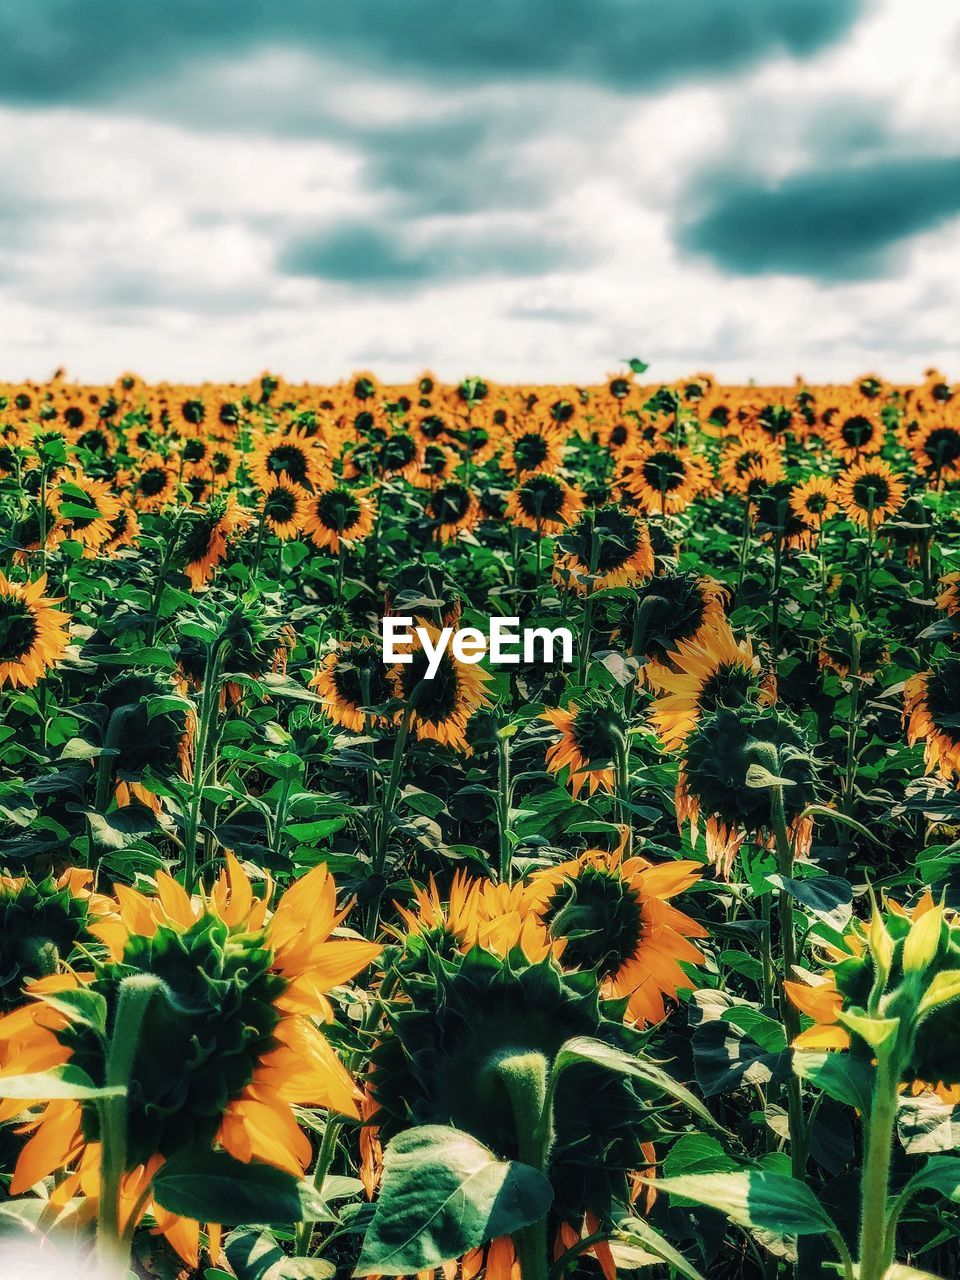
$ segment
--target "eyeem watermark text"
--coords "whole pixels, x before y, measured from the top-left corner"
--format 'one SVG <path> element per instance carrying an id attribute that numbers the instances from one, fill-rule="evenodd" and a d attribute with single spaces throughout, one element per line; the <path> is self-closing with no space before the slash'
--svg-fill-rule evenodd
<path id="1" fill-rule="evenodd" d="M 554 665 L 573 663 L 573 635 L 569 628 L 521 627 L 518 617 L 493 617 L 489 621 L 487 634 L 475 627 L 456 628 L 444 626 L 434 640 L 426 626 L 416 625 L 414 617 L 389 615 L 382 618 L 382 651 L 384 664 L 410 664 L 413 660 L 414 641 L 421 647 L 427 659 L 426 679 L 435 679 L 444 655 L 448 649 L 458 661 L 467 664 L 478 664 L 486 654 L 491 665 L 532 664 Z"/>

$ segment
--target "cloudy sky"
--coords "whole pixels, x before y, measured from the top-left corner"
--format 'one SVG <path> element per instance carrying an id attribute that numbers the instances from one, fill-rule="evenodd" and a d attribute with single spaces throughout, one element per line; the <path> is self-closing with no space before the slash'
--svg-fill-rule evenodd
<path id="1" fill-rule="evenodd" d="M 868 369 L 913 379 L 932 363 L 960 376 L 960 19 L 955 0 L 337 0 L 0 0 L 0 378 L 45 377 L 60 363 L 77 379 L 106 379 L 131 366 L 150 379 L 244 379 L 267 367 L 297 379 L 332 380 L 362 366 L 401 379 L 429 366 L 447 378 L 478 371 L 499 379 L 595 381 L 623 357 L 642 356 L 662 379 L 705 368 L 728 380 L 850 377 Z"/>

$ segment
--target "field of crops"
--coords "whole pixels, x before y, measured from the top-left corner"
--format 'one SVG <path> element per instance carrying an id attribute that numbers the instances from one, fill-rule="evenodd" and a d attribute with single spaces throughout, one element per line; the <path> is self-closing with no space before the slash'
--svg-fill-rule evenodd
<path id="1" fill-rule="evenodd" d="M 867 376 L 848 386 L 722 387 L 707 375 L 660 387 L 635 360 L 599 386 L 501 386 L 476 378 L 385 386 L 367 372 L 326 388 L 264 375 L 247 386 L 148 386 L 131 373 L 110 386 L 0 385 L 0 1242 L 75 1250 L 71 1272 L 218 1280 L 324 1280 L 337 1274 L 526 1280 L 602 1277 L 903 1280 L 960 1275 L 960 434 L 960 390 L 933 371 L 916 387 Z M 476 660 L 493 618 L 516 630 L 571 631 L 571 652 Z M 383 617 L 419 626 L 406 661 L 383 661 Z"/>

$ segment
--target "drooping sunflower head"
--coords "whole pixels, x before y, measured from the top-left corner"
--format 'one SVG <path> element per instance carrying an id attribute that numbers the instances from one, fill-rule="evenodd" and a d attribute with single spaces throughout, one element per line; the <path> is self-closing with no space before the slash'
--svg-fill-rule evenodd
<path id="1" fill-rule="evenodd" d="M 506 517 L 515 523 L 532 530 L 549 533 L 558 531 L 568 525 L 583 507 L 583 498 L 579 491 L 557 476 L 542 472 L 523 475 L 508 497 L 505 510 Z"/>
<path id="2" fill-rule="evenodd" d="M 858 675 L 864 678 L 870 677 L 889 660 L 889 650 L 887 640 L 878 631 L 852 627 L 848 624 L 832 623 L 826 626 L 818 642 L 818 662 L 821 670 L 831 670 L 843 677 L 848 676 L 855 666 Z"/>
<path id="3" fill-rule="evenodd" d="M 935 771 L 948 780 L 960 775 L 960 655 L 950 654 L 935 662 L 931 670 L 914 675 L 906 682 L 904 714 L 908 742 L 912 745 L 922 741 L 924 745 L 924 757 L 927 773 Z"/>
<path id="4" fill-rule="evenodd" d="M 545 761 L 547 770 L 555 775 L 567 769 L 567 784 L 577 797 L 585 785 L 592 796 L 598 789 L 612 792 L 616 766 L 625 748 L 627 725 L 621 710 L 608 700 L 597 696 L 586 699 L 579 705 L 571 703 L 567 708 L 553 708 L 544 712 L 542 718 L 560 732 L 560 739 L 547 750 Z"/>
<path id="5" fill-rule="evenodd" d="M 260 509 L 263 520 L 272 533 L 281 540 L 287 540 L 299 532 L 312 496 L 302 487 L 281 474 L 269 478 L 260 503 Z"/>
<path id="6" fill-rule="evenodd" d="M 302 528 L 316 546 L 327 549 L 333 554 L 338 554 L 342 542 L 352 543 L 366 538 L 373 531 L 375 510 L 373 502 L 366 492 L 340 485 L 336 485 L 311 494 Z"/>
<path id="7" fill-rule="evenodd" d="M 168 700 L 176 693 L 173 684 L 163 676 L 131 672 L 110 682 L 98 692 L 96 702 L 91 705 L 91 717 L 99 726 L 103 744 L 110 742 L 118 751 L 111 761 L 111 768 L 118 782 L 139 782 L 151 770 L 159 776 L 175 768 L 185 775 L 189 772 L 189 755 L 193 728 L 192 717 L 185 708 L 170 708 Z M 161 699 L 168 703 L 158 715 L 156 708 Z"/>
<path id="8" fill-rule="evenodd" d="M 645 1024 L 660 1021 L 665 1015 L 664 1000 L 675 998 L 679 989 L 693 985 L 679 964 L 700 964 L 704 954 L 688 939 L 707 936 L 705 928 L 670 905 L 669 900 L 696 882 L 700 872 L 699 864 L 685 861 L 655 865 L 641 858 L 623 859 L 620 853 L 588 850 L 575 860 L 533 875 L 529 890 L 548 937 L 562 946 L 559 958 L 563 967 L 596 973 L 605 998 L 626 1000 L 626 1016 L 630 1022 Z"/>
<path id="9" fill-rule="evenodd" d="M 454 541 L 460 533 L 471 529 L 476 525 L 479 515 L 479 504 L 471 489 L 461 482 L 452 480 L 441 483 L 432 489 L 425 503 L 425 512 L 439 541 Z"/>
<path id="10" fill-rule="evenodd" d="M 239 508 L 233 494 L 213 496 L 208 503 L 187 513 L 178 531 L 178 549 L 184 572 L 196 590 L 208 582 L 214 570 L 226 557 L 230 541 L 246 529 L 249 523 L 249 516 Z"/>
<path id="11" fill-rule="evenodd" d="M 759 700 L 762 692 L 762 674 L 760 660 L 754 653 L 749 637 L 738 642 L 726 621 L 718 625 L 702 628 L 694 638 L 679 641 L 665 663 L 650 662 L 642 669 L 644 682 L 657 694 L 648 711 L 651 722 L 667 750 L 679 749 L 697 722 L 722 707 L 734 709 Z"/>
<path id="12" fill-rule="evenodd" d="M 419 560 L 401 566 L 391 573 L 385 596 L 384 614 L 413 615 L 425 616 L 443 625 L 454 625 L 462 614 L 463 590 L 441 563 L 426 563 Z"/>
<path id="13" fill-rule="evenodd" d="M 643 518 L 619 504 L 607 503 L 581 512 L 558 541 L 555 556 L 555 577 L 558 583 L 580 594 L 586 594 L 612 587 L 634 585 L 654 572 L 654 555 L 649 528 Z"/>
<path id="14" fill-rule="evenodd" d="M 708 463 L 682 446 L 673 446 L 661 441 L 654 441 L 635 451 L 621 456 L 618 465 L 621 482 L 633 501 L 643 510 L 664 515 L 682 512 L 695 498 L 709 487 L 712 477 Z"/>
<path id="15" fill-rule="evenodd" d="M 906 489 L 905 481 L 895 473 L 888 463 L 877 457 L 853 464 L 839 479 L 837 485 L 838 501 L 848 518 L 859 524 L 876 527 L 902 506 Z"/>
<path id="16" fill-rule="evenodd" d="M 689 819 L 695 842 L 700 818 L 705 818 L 708 856 L 726 875 L 745 836 L 766 838 L 771 828 L 771 793 L 769 787 L 755 785 L 749 773 L 754 765 L 774 776 L 787 779 L 790 784 L 782 789 L 785 818 L 794 827 L 816 794 L 817 768 L 805 730 L 790 714 L 775 709 L 744 706 L 737 709 L 722 708 L 700 720 L 688 736 L 675 799 L 679 826 Z M 809 845 L 810 820 L 805 818 L 794 834 L 802 850 Z"/>
<path id="17" fill-rule="evenodd" d="M 941 417 L 932 421 L 925 420 L 911 442 L 913 457 L 918 467 L 938 479 L 947 478 L 953 480 L 960 476 L 960 420 L 955 415 L 951 418 Z"/>
<path id="18" fill-rule="evenodd" d="M 5 1011 L 21 1000 L 24 986 L 32 981 L 58 974 L 61 964 L 77 959 L 76 944 L 83 941 L 88 947 L 96 941 L 87 932 L 90 904 L 89 884 L 94 873 L 80 869 L 67 872 L 55 880 L 51 875 L 37 882 L 28 877 L 17 878 L 0 876 L 0 1010 Z"/>
<path id="19" fill-rule="evenodd" d="M 720 626 L 725 621 L 724 604 L 727 594 L 721 584 L 694 571 L 661 573 L 638 588 L 636 598 L 626 609 L 621 625 L 621 633 L 626 637 L 636 637 L 638 652 L 649 659 L 666 662 L 671 652 L 682 642 L 698 636 L 704 628 Z"/>
<path id="20" fill-rule="evenodd" d="M 563 973 L 550 958 L 531 963 L 515 952 L 505 959 L 478 947 L 466 955 L 434 960 L 429 977 L 418 976 L 405 984 L 403 998 L 390 1008 L 387 1030 L 371 1054 L 371 1085 L 375 1120 L 386 1140 L 411 1124 L 453 1124 L 489 1146 L 501 1159 L 518 1159 L 518 1121 L 508 1080 L 510 1071 L 530 1069 L 547 1073 L 565 1041 L 579 1035 L 624 1047 L 636 1045 L 635 1033 L 604 1015 L 598 1002 L 596 980 L 588 973 Z M 554 1102 L 555 1141 L 551 1151 L 550 1178 L 554 1191 L 553 1222 L 581 1222 L 586 1212 L 607 1215 L 616 1200 L 627 1202 L 629 1173 L 647 1163 L 641 1146 L 657 1132 L 650 1100 L 625 1078 L 583 1064 L 560 1075 Z"/>
<path id="21" fill-rule="evenodd" d="M 33 687 L 63 655 L 68 644 L 70 615 L 63 613 L 56 607 L 61 600 L 45 597 L 46 574 L 31 582 L 14 583 L 0 573 L 0 689 L 7 683 L 15 687 Z"/>
<path id="22" fill-rule="evenodd" d="M 357 733 L 364 732 L 367 726 L 386 724 L 385 714 L 371 709 L 382 707 L 390 701 L 393 693 L 381 655 L 376 647 L 366 642 L 346 645 L 326 656 L 321 667 L 310 683 L 324 702 L 324 712 L 333 723 Z"/>
<path id="23" fill-rule="evenodd" d="M 432 678 L 426 678 L 430 662 L 419 636 L 415 636 L 411 651 L 411 661 L 391 668 L 389 676 L 395 695 L 403 701 L 410 727 L 418 739 L 436 741 L 459 750 L 467 749 L 466 729 L 469 719 L 477 709 L 491 704 L 485 688 L 492 676 L 479 666 L 459 661 L 447 647 L 442 654 L 438 668 Z M 418 625 L 424 627 L 432 644 L 436 646 L 440 636 L 439 628 L 420 621 Z"/>
<path id="24" fill-rule="evenodd" d="M 754 499 L 753 512 L 754 526 L 759 536 L 766 541 L 781 540 L 785 547 L 808 547 L 815 536 L 815 528 L 798 514 L 792 502 L 792 486 L 789 481 L 782 480 L 766 486 Z"/>

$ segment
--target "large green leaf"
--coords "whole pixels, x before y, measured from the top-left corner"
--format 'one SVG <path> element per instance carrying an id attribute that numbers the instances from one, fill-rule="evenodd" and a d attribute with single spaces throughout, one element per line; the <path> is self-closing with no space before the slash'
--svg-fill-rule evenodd
<path id="1" fill-rule="evenodd" d="M 793 1054 L 793 1070 L 800 1078 L 821 1089 L 832 1098 L 847 1105 L 854 1107 L 864 1115 L 868 1114 L 871 1106 L 874 1071 L 870 1064 L 845 1052 L 795 1050 Z"/>
<path id="2" fill-rule="evenodd" d="M 907 1154 L 918 1156 L 958 1150 L 960 1146 L 960 1107 L 943 1102 L 937 1095 L 931 1093 L 910 1097 L 900 1097 L 898 1109 L 897 1124 L 900 1140 Z"/>
<path id="3" fill-rule="evenodd" d="M 251 1223 L 272 1224 L 288 1224 L 301 1221 L 311 1211 L 304 1184 L 287 1172 L 263 1163 L 242 1163 L 226 1152 L 199 1148 L 182 1150 L 168 1160 L 153 1177 L 153 1197 L 161 1207 L 179 1215 L 229 1226 Z"/>
<path id="4" fill-rule="evenodd" d="M 435 1267 L 493 1239 L 511 1233 L 545 1216 L 554 1196 L 549 1182 L 540 1172 L 522 1163 L 502 1161 L 467 1133 L 445 1126 L 423 1126 L 401 1133 L 385 1150 L 383 1184 L 372 1222 L 366 1234 L 356 1274 L 403 1275 Z"/>
<path id="5" fill-rule="evenodd" d="M 960 1157 L 943 1155 L 930 1158 L 921 1170 L 914 1174 L 905 1185 L 902 1193 L 905 1197 L 926 1190 L 935 1190 L 945 1197 L 955 1202 L 960 1202 Z"/>
<path id="6" fill-rule="evenodd" d="M 636 1057 L 601 1041 L 588 1037 L 575 1037 L 564 1043 L 554 1059 L 553 1072 L 557 1074 L 566 1068 L 580 1064 L 590 1064 L 642 1080 L 683 1104 L 696 1115 L 714 1128 L 721 1128 L 702 1101 L 655 1063 L 642 1057 Z"/>
<path id="7" fill-rule="evenodd" d="M 289 1257 L 270 1231 L 258 1228 L 244 1228 L 231 1233 L 224 1246 L 227 1259 L 239 1280 L 329 1280 L 336 1272 L 335 1264 L 319 1258 Z"/>
<path id="8" fill-rule="evenodd" d="M 723 1212 L 730 1220 L 744 1227 L 765 1229 L 787 1236 L 812 1235 L 835 1233 L 837 1229 L 832 1219 L 806 1184 L 787 1176 L 757 1171 L 742 1171 L 691 1175 L 655 1180 L 657 1186 L 670 1194 L 680 1196 Z"/>
<path id="9" fill-rule="evenodd" d="M 621 1220 L 617 1225 L 617 1232 L 610 1242 L 612 1254 L 619 1270 L 633 1270 L 640 1266 L 666 1262 L 672 1271 L 688 1280 L 703 1280 L 701 1273 L 658 1231 L 644 1219 L 636 1216 Z M 638 1244 L 647 1256 L 647 1260 L 631 1255 L 632 1251 Z"/>
<path id="10" fill-rule="evenodd" d="M 43 1101 L 64 1099 L 87 1100 L 123 1096 L 127 1090 L 121 1086 L 98 1088 L 84 1071 L 74 1066 L 67 1065 L 49 1072 L 0 1077 L 0 1098 L 4 1098 Z"/>

